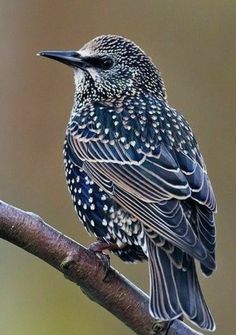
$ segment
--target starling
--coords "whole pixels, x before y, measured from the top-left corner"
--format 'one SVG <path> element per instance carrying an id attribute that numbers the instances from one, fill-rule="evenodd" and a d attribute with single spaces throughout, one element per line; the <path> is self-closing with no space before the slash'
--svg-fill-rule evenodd
<path id="1" fill-rule="evenodd" d="M 196 273 L 195 260 L 199 261 L 202 273 L 208 277 L 215 269 L 215 229 L 214 214 L 216 210 L 216 201 L 199 146 L 189 125 L 183 116 L 168 104 L 166 90 L 160 73 L 150 58 L 133 42 L 123 37 L 112 35 L 102 35 L 89 42 L 78 51 L 43 51 L 39 55 L 59 61 L 73 68 L 75 85 L 74 103 L 67 128 L 64 146 L 64 159 L 66 179 L 76 212 L 88 232 L 96 236 L 102 249 L 110 249 L 124 261 L 131 262 L 148 260 L 150 280 L 150 313 L 154 318 L 165 321 L 185 316 L 201 328 L 213 331 L 215 327 L 214 321 L 204 299 Z"/>

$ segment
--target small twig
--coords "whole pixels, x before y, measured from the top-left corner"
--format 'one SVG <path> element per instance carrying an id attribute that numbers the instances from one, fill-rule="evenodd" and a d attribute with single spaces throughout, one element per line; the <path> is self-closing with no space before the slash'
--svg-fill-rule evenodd
<path id="1" fill-rule="evenodd" d="M 39 216 L 16 208 L 10 205 L 0 201 L 0 237 L 20 247 L 43 260 L 64 274 L 66 278 L 79 285 L 84 293 L 91 299 L 102 306 L 118 318 L 139 335 L 198 335 L 200 334 L 190 328 L 180 320 L 175 320 L 170 323 L 158 323 L 150 317 L 148 309 L 148 296 L 122 275 L 112 268 L 110 269 L 105 282 L 103 281 L 104 275 L 104 271 L 102 263 L 95 254 L 53 228 L 45 223 Z"/>

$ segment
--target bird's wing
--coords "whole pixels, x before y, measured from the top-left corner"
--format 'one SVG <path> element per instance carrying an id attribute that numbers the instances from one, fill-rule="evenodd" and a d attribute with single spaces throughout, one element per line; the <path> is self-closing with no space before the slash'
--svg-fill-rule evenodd
<path id="1" fill-rule="evenodd" d="M 83 152 L 84 163 L 83 167 L 90 176 L 95 182 L 109 193 L 125 208 L 140 220 L 147 227 L 151 228 L 150 237 L 154 239 L 158 233 L 179 248 L 198 259 L 209 268 L 214 268 L 213 261 L 199 240 L 184 213 L 183 208 L 179 200 L 191 197 L 191 190 L 185 176 L 179 167 L 177 167 L 175 161 L 167 151 L 164 145 L 161 145 L 160 154 L 155 157 L 146 157 L 141 160 L 140 165 L 131 164 L 127 161 L 120 164 L 120 161 L 112 161 L 110 157 L 102 162 L 102 155 L 97 156 L 90 160 L 91 154 L 90 146 L 95 147 L 98 154 L 99 141 L 86 146 L 82 145 L 82 151 L 80 145 L 76 143 L 76 139 L 71 137 L 70 144 L 81 159 Z M 114 155 L 116 156 L 124 154 L 124 150 L 120 153 L 116 147 Z"/>
<path id="2" fill-rule="evenodd" d="M 102 173 L 116 185 L 146 202 L 152 202 L 166 200 L 173 198 L 181 200 L 189 198 L 208 208 L 212 212 L 216 211 L 216 202 L 210 181 L 208 177 L 202 157 L 198 149 L 195 157 L 191 157 L 187 154 L 180 150 L 168 149 L 166 143 L 158 143 L 154 150 L 146 152 L 131 145 L 127 146 L 119 140 L 111 144 L 109 141 L 101 139 L 98 137 L 91 137 L 93 133 L 85 128 L 83 131 L 83 137 L 77 134 L 77 129 L 74 125 L 69 131 L 68 141 L 72 148 L 75 155 L 75 165 L 77 157 L 91 165 L 95 164 L 99 174 Z M 138 142 L 137 138 L 134 142 Z"/>
<path id="3" fill-rule="evenodd" d="M 77 142 L 76 138 L 72 137 L 69 142 L 80 158 L 86 162 L 86 167 L 93 169 L 93 174 L 97 174 L 99 180 L 101 173 L 114 183 L 113 184 L 148 203 L 170 199 L 174 197 L 180 199 L 185 199 L 190 196 L 191 191 L 186 178 L 174 160 L 168 152 L 165 146 L 162 143 L 156 150 L 157 154 L 152 156 L 133 154 L 132 149 L 127 150 L 120 144 L 113 146 L 99 141 L 91 142 Z"/>
<path id="4" fill-rule="evenodd" d="M 84 162 L 84 168 L 94 181 L 109 193 L 124 207 L 154 232 L 153 234 L 159 234 L 184 251 L 198 259 L 208 267 L 213 268 L 214 262 L 201 241 L 196 235 L 193 228 L 186 217 L 180 200 L 190 199 L 206 207 L 211 211 L 215 210 L 215 200 L 212 188 L 199 153 L 195 159 L 183 151 L 167 147 L 167 144 L 162 142 L 155 146 L 154 150 L 145 150 L 139 142 L 138 148 L 134 145 L 128 145 L 121 139 L 112 142 L 90 129 L 84 128 L 78 133 L 78 124 L 73 123 L 68 132 L 68 141 L 75 154 L 75 165 L 77 157 Z M 135 144 L 140 140 L 136 137 Z"/>

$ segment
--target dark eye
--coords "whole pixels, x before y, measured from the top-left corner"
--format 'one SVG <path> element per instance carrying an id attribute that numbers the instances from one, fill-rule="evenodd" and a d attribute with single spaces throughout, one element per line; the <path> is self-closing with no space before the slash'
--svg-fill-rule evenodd
<path id="1" fill-rule="evenodd" d="M 113 65 L 113 61 L 110 57 L 106 57 L 102 56 L 104 57 L 88 57 L 86 60 L 91 66 L 105 70 L 106 70 L 110 69 Z"/>
<path id="2" fill-rule="evenodd" d="M 103 61 L 103 68 L 106 69 L 110 69 L 113 65 L 113 60 L 110 58 L 104 58 Z"/>

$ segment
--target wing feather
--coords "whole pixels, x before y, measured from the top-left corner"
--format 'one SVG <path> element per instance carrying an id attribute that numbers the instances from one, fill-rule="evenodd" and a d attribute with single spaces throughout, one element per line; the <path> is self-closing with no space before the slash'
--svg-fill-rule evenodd
<path id="1" fill-rule="evenodd" d="M 207 175 L 206 168 L 196 142 L 192 136 L 189 143 L 185 142 L 187 150 L 181 150 L 181 146 L 170 146 L 170 138 L 166 137 L 166 141 L 157 142 L 155 132 L 151 126 L 139 128 L 137 132 L 132 129 L 122 138 L 122 121 L 125 125 L 128 112 L 124 112 L 124 120 L 119 113 L 120 122 L 116 128 L 111 118 L 110 125 L 106 118 L 113 116 L 117 117 L 117 112 L 100 105 L 99 123 L 105 122 L 106 129 L 113 129 L 115 133 L 105 131 L 102 136 L 100 129 L 99 131 L 90 125 L 90 130 L 86 130 L 86 126 L 77 127 L 73 121 L 72 127 L 68 129 L 68 142 L 74 153 L 74 160 L 76 165 L 76 157 L 83 162 L 83 168 L 92 179 L 126 209 L 140 220 L 144 225 L 152 230 L 154 235 L 159 235 L 179 249 L 200 260 L 202 266 L 208 268 L 210 272 L 215 268 L 214 257 L 215 237 L 213 212 L 216 211 L 216 202 L 210 181 Z M 183 202 L 191 200 L 196 208 L 201 208 L 197 212 L 197 224 L 194 228 L 185 212 Z M 178 116 L 183 125 L 182 131 L 191 131 L 187 124 L 182 117 Z M 145 139 L 148 135 L 148 130 L 151 135 L 149 143 L 145 143 Z M 181 259 L 178 260 L 178 252 L 175 252 L 176 262 L 181 264 Z M 151 115 L 149 122 L 154 122 Z M 133 123 L 137 123 L 135 119 L 131 119 Z M 165 122 L 161 118 L 163 128 Z M 120 137 L 116 138 L 116 134 L 120 134 Z M 165 129 L 162 129 L 164 138 Z M 139 131 L 143 131 L 141 137 Z"/>

